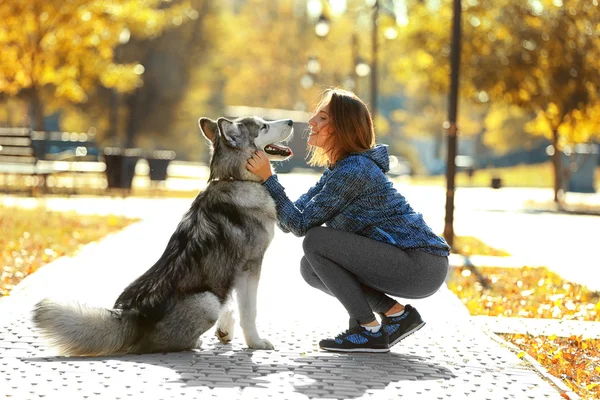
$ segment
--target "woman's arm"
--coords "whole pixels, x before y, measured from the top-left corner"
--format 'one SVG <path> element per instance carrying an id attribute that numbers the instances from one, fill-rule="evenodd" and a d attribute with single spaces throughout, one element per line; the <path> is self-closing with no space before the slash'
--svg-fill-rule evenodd
<path id="1" fill-rule="evenodd" d="M 266 155 L 262 151 L 258 151 L 248 160 L 247 169 L 262 179 L 263 182 L 267 181 L 273 174 L 270 163 Z M 317 184 L 309 189 L 308 192 L 300 196 L 294 203 L 295 207 L 301 210 L 303 210 L 307 202 L 317 193 L 321 190 L 324 184 L 325 178 L 324 175 L 317 183 Z"/>
<path id="2" fill-rule="evenodd" d="M 361 174 L 362 168 L 360 164 L 347 164 L 325 174 L 316 186 L 310 190 L 300 201 L 299 207 L 288 198 L 283 187 L 279 182 L 277 176 L 273 175 L 270 164 L 265 154 L 259 151 L 253 157 L 248 160 L 247 168 L 263 180 L 263 184 L 275 201 L 278 215 L 278 224 L 282 230 L 291 232 L 298 236 L 304 236 L 310 228 L 320 226 L 338 214 L 360 195 L 368 182 L 364 181 L 369 178 Z"/>
<path id="3" fill-rule="evenodd" d="M 361 189 L 364 185 L 354 171 L 348 168 L 341 168 L 330 173 L 324 181 L 320 190 L 306 202 L 303 209 L 299 209 L 287 196 L 283 187 L 279 182 L 276 175 L 272 176 L 263 183 L 275 201 L 278 215 L 279 226 L 297 236 L 304 236 L 310 228 L 320 226 L 334 217 L 338 214 L 360 195 Z"/>
<path id="4" fill-rule="evenodd" d="M 312 187 L 304 194 L 299 197 L 294 203 L 295 207 L 303 211 L 306 205 L 315 195 L 321 191 L 324 185 L 326 180 L 326 176 L 324 174 L 319 180 L 316 185 Z"/>

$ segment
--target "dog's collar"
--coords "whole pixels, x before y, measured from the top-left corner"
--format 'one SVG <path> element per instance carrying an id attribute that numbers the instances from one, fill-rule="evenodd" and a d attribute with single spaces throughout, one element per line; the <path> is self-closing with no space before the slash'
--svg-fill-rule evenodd
<path id="1" fill-rule="evenodd" d="M 210 180 L 210 182 L 250 182 L 254 182 L 259 183 L 253 180 L 237 179 L 236 179 L 232 177 L 227 177 L 229 178 L 218 178 Z"/>
<path id="2" fill-rule="evenodd" d="M 232 182 L 236 180 L 232 177 L 228 177 L 229 178 L 214 179 L 210 181 L 214 182 Z"/>

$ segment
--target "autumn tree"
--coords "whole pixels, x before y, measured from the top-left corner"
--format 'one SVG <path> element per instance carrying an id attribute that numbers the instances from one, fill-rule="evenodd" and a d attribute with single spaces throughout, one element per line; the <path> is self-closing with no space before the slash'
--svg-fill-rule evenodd
<path id="1" fill-rule="evenodd" d="M 219 17 L 218 37 L 219 51 L 212 55 L 213 61 L 219 64 L 225 76 L 224 96 L 227 104 L 289 109 L 314 106 L 320 91 L 330 86 L 345 86 L 354 69 L 352 40 L 353 32 L 357 33 L 361 55 L 368 60 L 369 38 L 368 12 L 359 17 L 353 6 L 364 1 L 348 1 L 348 10 L 342 14 L 330 14 L 330 32 L 325 38 L 319 38 L 315 32 L 316 17 L 307 14 L 306 3 L 293 0 L 283 0 L 276 2 L 264 0 L 248 0 L 236 9 L 223 9 Z M 318 61 L 318 66 L 313 71 L 308 64 L 310 59 Z M 329 12 L 326 6 L 322 12 Z M 310 83 L 306 78 L 310 76 Z"/>
<path id="2" fill-rule="evenodd" d="M 600 127 L 598 91 L 600 50 L 598 43 L 600 13 L 597 0 L 545 0 L 525 2 L 513 0 L 480 0 L 463 3 L 463 40 L 461 74 L 461 98 L 471 101 L 489 101 L 517 106 L 536 118 L 526 126 L 529 133 L 546 136 L 552 143 L 555 151 L 552 158 L 555 172 L 555 200 L 559 202 L 564 186 L 564 169 L 562 165 L 562 150 L 568 145 L 588 142 L 599 135 Z M 410 21 L 401 38 L 406 47 L 406 56 L 398 58 L 395 70 L 399 78 L 406 82 L 408 87 L 440 93 L 447 92 L 449 77 L 449 30 L 451 3 L 447 0 L 432 8 L 429 3 L 413 6 Z"/>
<path id="3" fill-rule="evenodd" d="M 504 74 L 502 80 L 492 88 L 497 93 L 502 92 L 505 101 L 536 113 L 536 119 L 527 125 L 529 132 L 547 137 L 553 145 L 552 161 L 554 168 L 555 201 L 559 202 L 566 185 L 567 171 L 563 165 L 563 151 L 566 146 L 589 142 L 594 138 L 600 138 L 600 92 L 598 87 L 600 80 L 600 53 L 598 23 L 600 19 L 600 11 L 597 0 L 566 0 L 534 3 L 526 7 L 510 4 L 506 9 L 509 18 L 522 14 L 521 23 L 514 27 L 513 33 L 517 38 L 503 42 L 504 53 L 501 62 L 516 67 L 516 73 Z"/>
<path id="4" fill-rule="evenodd" d="M 182 26 L 164 33 L 161 37 L 150 41 L 142 39 L 133 40 L 121 49 L 123 61 L 136 59 L 142 62 L 146 70 L 144 77 L 144 85 L 123 96 L 124 112 L 127 116 L 124 129 L 126 146 L 161 147 L 168 147 L 183 155 L 184 151 L 202 144 L 197 125 L 197 120 L 211 109 L 221 109 L 222 105 L 219 85 L 222 75 L 211 60 L 219 50 L 215 45 L 216 35 L 215 31 L 219 23 L 216 17 L 222 5 L 208 0 L 189 0 L 194 12 L 192 21 L 182 24 L 183 20 L 175 21 Z"/>
<path id="5" fill-rule="evenodd" d="M 45 107 L 56 108 L 72 104 L 85 103 L 99 86 L 126 92 L 142 85 L 143 66 L 137 62 L 125 63 L 116 63 L 114 50 L 129 33 L 135 37 L 156 37 L 180 18 L 184 18 L 190 11 L 189 3 L 180 3 L 171 7 L 164 7 L 164 0 L 82 0 L 60 1 L 34 0 L 5 0 L 0 3 L 0 48 L 0 94 L 19 97 L 30 103 L 34 129 L 44 129 Z"/>
<path id="6" fill-rule="evenodd" d="M 435 158 L 442 158 L 442 146 L 444 139 L 443 122 L 447 119 L 446 103 L 447 97 L 435 94 L 431 95 L 425 93 L 415 93 L 408 95 L 403 107 L 396 110 L 392 113 L 392 121 L 399 124 L 405 137 L 414 139 L 435 138 L 434 155 Z M 483 116 L 487 111 L 487 105 L 465 103 L 459 110 L 459 114 L 458 118 L 461 123 L 461 135 L 466 136 L 472 136 L 481 135 L 484 129 Z"/>
<path id="7" fill-rule="evenodd" d="M 221 11 L 218 37 L 219 51 L 213 55 L 215 62 L 221 65 L 225 80 L 223 90 L 224 101 L 228 104 L 270 108 L 293 109 L 301 94 L 300 82 L 304 73 L 313 33 L 304 16 L 304 10 L 298 11 L 294 6 L 294 1 L 288 0 L 277 2 L 270 2 L 263 0 L 249 0 L 238 9 L 225 9 Z"/>
<path id="8" fill-rule="evenodd" d="M 528 110 L 515 105 L 509 105 L 502 102 L 497 102 L 490 105 L 484 119 L 485 131 L 483 138 L 484 145 L 494 149 L 497 154 L 504 154 L 517 150 L 531 150 L 547 142 L 542 136 L 531 134 L 527 129 L 528 124 L 535 119 L 535 114 L 532 110 Z"/>

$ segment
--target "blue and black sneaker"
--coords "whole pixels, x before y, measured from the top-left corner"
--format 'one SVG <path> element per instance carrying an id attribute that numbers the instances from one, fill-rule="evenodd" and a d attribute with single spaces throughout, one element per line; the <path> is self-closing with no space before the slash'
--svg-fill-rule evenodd
<path id="1" fill-rule="evenodd" d="M 417 310 L 410 305 L 405 305 L 404 312 L 402 315 L 395 317 L 388 317 L 384 314 L 380 312 L 382 328 L 389 336 L 389 347 L 393 346 L 403 339 L 422 328 L 425 324 Z"/>
<path id="2" fill-rule="evenodd" d="M 389 352 L 389 337 L 382 327 L 377 333 L 373 333 L 359 325 L 351 328 L 337 336 L 335 339 L 324 339 L 319 342 L 319 346 L 325 350 L 339 352 L 359 352 L 378 353 Z"/>

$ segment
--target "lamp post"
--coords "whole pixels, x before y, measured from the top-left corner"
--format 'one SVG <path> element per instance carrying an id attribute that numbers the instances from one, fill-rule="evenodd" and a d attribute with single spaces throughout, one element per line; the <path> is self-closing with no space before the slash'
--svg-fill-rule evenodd
<path id="1" fill-rule="evenodd" d="M 356 56 L 352 56 L 354 64 L 353 68 L 355 76 L 362 77 L 370 74 L 370 106 L 372 115 L 375 117 L 378 112 L 378 49 L 379 45 L 378 40 L 378 22 L 380 11 L 380 4 L 379 0 L 370 0 L 372 10 L 371 23 L 371 48 L 372 52 L 371 57 L 371 65 L 367 65 Z M 330 20 L 322 13 L 315 25 L 315 32 L 318 37 L 323 38 L 327 36 L 330 30 Z M 356 32 L 352 39 L 352 44 L 353 54 L 356 50 L 357 44 Z M 359 82 L 356 79 L 356 84 Z"/>
<path id="2" fill-rule="evenodd" d="M 454 243 L 454 231 L 453 229 L 456 167 L 455 161 L 457 152 L 457 136 L 458 130 L 456 120 L 457 120 L 458 98 L 461 40 L 461 0 L 453 0 L 453 18 L 452 33 L 451 56 L 451 84 L 449 98 L 449 104 L 448 121 L 444 123 L 444 127 L 447 131 L 447 162 L 446 181 L 447 185 L 446 196 L 446 208 L 444 232 L 444 237 L 448 244 L 452 247 Z"/>
<path id="3" fill-rule="evenodd" d="M 378 110 L 378 104 L 377 100 L 378 92 L 378 28 L 379 6 L 379 2 L 380 1 L 376 0 L 373 5 L 372 20 L 372 54 L 371 77 L 371 112 L 374 118 L 376 117 Z"/>
<path id="4" fill-rule="evenodd" d="M 326 16 L 322 14 L 315 25 L 315 32 L 317 36 L 321 38 L 325 38 L 328 34 L 330 29 L 330 24 L 329 20 Z"/>
<path id="5" fill-rule="evenodd" d="M 119 109 L 121 105 L 121 95 L 117 90 L 113 88 L 110 94 L 109 123 L 109 127 L 108 136 L 114 141 L 120 141 L 119 132 Z M 128 28 L 124 28 L 119 35 L 119 45 L 115 48 L 114 61 L 120 63 L 124 61 L 121 59 L 122 53 L 122 46 L 127 44 L 130 41 L 131 33 Z"/>

